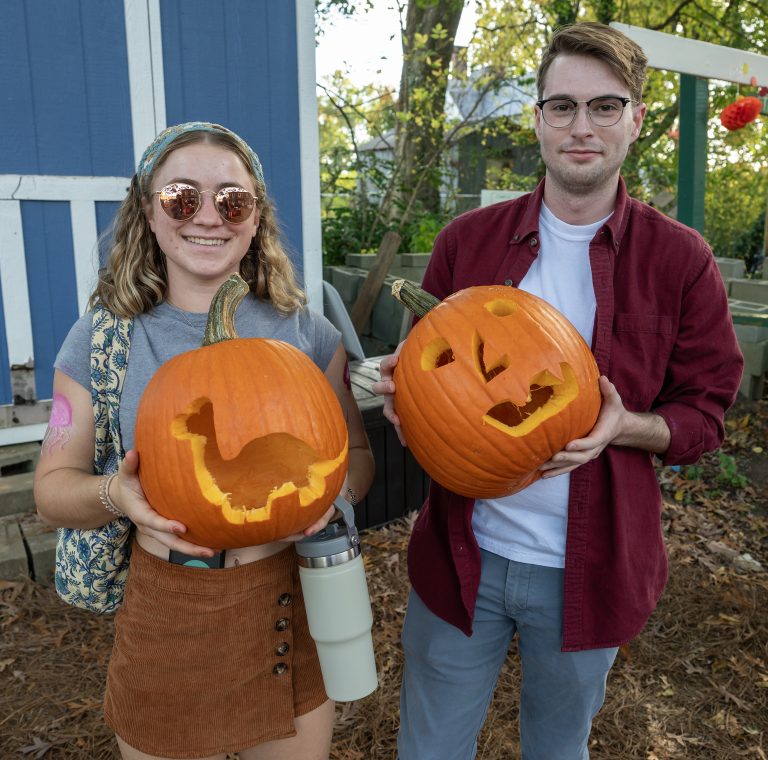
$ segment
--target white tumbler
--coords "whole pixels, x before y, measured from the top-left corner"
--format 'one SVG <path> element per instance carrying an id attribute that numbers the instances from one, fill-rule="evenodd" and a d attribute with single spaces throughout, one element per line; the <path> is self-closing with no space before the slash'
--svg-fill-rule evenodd
<path id="1" fill-rule="evenodd" d="M 371 630 L 372 626 L 372 613 L 358 533 L 354 525 L 354 509 L 343 498 L 337 498 L 335 505 L 343 514 L 344 522 L 330 522 L 323 531 L 295 543 L 300 577 L 310 632 L 317 648 L 325 689 L 330 699 L 343 702 L 358 700 L 372 693 L 378 685 Z"/>

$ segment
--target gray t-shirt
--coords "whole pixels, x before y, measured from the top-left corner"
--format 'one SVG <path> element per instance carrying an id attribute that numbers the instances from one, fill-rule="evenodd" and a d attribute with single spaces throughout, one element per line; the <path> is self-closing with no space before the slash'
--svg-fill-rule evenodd
<path id="1" fill-rule="evenodd" d="M 139 400 L 148 382 L 162 364 L 179 354 L 200 347 L 207 320 L 207 314 L 186 312 L 164 302 L 148 313 L 140 315 L 134 320 L 127 370 L 120 402 L 119 419 L 123 446 L 126 451 L 133 448 L 135 420 Z M 245 338 L 260 337 L 282 340 L 303 351 L 324 373 L 340 341 L 340 333 L 326 318 L 305 308 L 284 316 L 276 311 L 271 304 L 247 296 L 236 311 L 235 325 L 238 336 Z M 92 316 L 89 312 L 79 319 L 71 329 L 56 358 L 54 367 L 90 391 L 90 348 Z"/>

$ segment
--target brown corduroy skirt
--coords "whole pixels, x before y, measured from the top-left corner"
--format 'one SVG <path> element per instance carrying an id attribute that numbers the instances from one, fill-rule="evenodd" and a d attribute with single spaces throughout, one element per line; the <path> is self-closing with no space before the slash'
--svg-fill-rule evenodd
<path id="1" fill-rule="evenodd" d="M 294 551 L 292 547 L 262 560 L 227 569 L 200 569 L 171 564 L 146 552 L 135 541 L 124 601 L 115 619 L 116 635 L 108 672 L 104 709 L 106 721 L 124 742 L 147 754 L 170 758 L 203 757 L 224 752 L 232 752 L 295 734 L 294 718 L 317 708 L 327 700 L 315 647 L 309 633 Z"/>

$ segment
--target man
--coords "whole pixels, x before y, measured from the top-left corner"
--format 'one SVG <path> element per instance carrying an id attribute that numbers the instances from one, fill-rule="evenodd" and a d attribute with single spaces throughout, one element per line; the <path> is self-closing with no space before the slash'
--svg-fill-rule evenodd
<path id="1" fill-rule="evenodd" d="M 511 638 L 517 633 L 522 673 L 520 725 L 523 760 L 573 760 L 586 758 L 591 721 L 603 703 L 607 675 L 620 645 L 637 635 L 653 610 L 666 582 L 667 566 L 660 525 L 661 498 L 653 467 L 653 454 L 667 465 L 691 463 L 723 442 L 723 415 L 735 398 L 742 371 L 742 359 L 730 320 L 726 294 L 711 252 L 699 234 L 629 197 L 619 171 L 631 144 L 638 138 L 646 110 L 641 95 L 647 60 L 641 49 L 620 32 L 599 24 L 581 23 L 556 31 L 539 65 L 535 128 L 547 174 L 534 194 L 467 213 L 453 221 L 439 234 L 422 286 L 439 298 L 476 284 L 507 284 L 541 296 L 565 314 L 591 346 L 601 372 L 602 409 L 591 433 L 571 442 L 543 466 L 544 477 L 518 494 L 500 499 L 472 501 L 433 483 L 409 545 L 409 573 L 413 586 L 403 631 L 405 661 L 398 746 L 400 760 L 470 760 Z M 384 359 L 376 391 L 385 395 L 385 415 L 398 426 L 393 372 L 397 356 Z"/>

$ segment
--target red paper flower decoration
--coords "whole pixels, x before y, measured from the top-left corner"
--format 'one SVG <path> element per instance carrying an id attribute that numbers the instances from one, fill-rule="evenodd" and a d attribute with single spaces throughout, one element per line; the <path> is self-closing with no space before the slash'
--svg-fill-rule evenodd
<path id="1" fill-rule="evenodd" d="M 721 113 L 720 118 L 722 125 L 731 131 L 738 130 L 757 118 L 761 111 L 762 105 L 760 99 L 756 97 L 741 97 L 734 102 L 726 106 Z"/>

